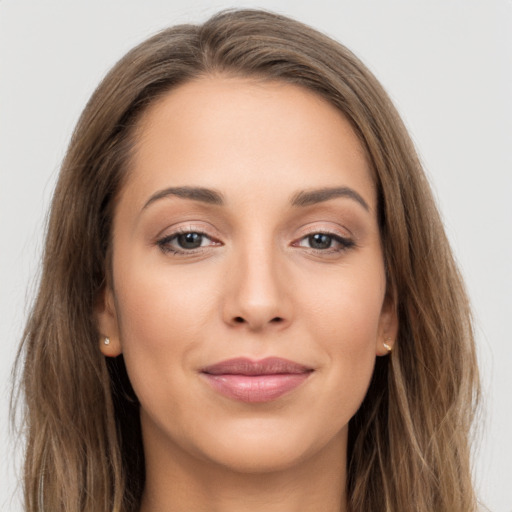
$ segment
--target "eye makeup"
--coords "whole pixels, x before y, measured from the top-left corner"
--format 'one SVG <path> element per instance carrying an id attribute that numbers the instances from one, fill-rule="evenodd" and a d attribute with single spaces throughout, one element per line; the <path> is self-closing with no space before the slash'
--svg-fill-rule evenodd
<path id="1" fill-rule="evenodd" d="M 192 228 L 181 228 L 176 231 L 157 240 L 157 245 L 163 253 L 168 253 L 177 255 L 196 254 L 201 251 L 208 250 L 212 247 L 222 245 L 222 243 L 214 239 L 203 231 Z"/>
<path id="2" fill-rule="evenodd" d="M 164 254 L 183 255 L 181 256 L 194 255 L 213 249 L 211 248 L 222 246 L 222 242 L 214 238 L 205 232 L 191 227 L 183 227 L 173 232 L 158 239 L 156 244 Z M 353 240 L 330 231 L 319 230 L 315 231 L 311 231 L 289 245 L 296 248 L 300 248 L 319 255 L 325 254 L 326 255 L 338 254 L 351 248 L 356 245 Z"/>

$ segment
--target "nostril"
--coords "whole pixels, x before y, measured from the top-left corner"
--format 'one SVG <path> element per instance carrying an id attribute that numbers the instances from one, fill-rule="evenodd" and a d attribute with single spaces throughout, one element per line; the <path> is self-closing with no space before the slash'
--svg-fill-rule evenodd
<path id="1" fill-rule="evenodd" d="M 243 324 L 247 323 L 246 319 L 240 316 L 238 316 L 233 318 L 233 323 L 238 324 Z M 274 317 L 268 322 L 271 323 L 281 323 L 285 320 L 281 317 Z"/>

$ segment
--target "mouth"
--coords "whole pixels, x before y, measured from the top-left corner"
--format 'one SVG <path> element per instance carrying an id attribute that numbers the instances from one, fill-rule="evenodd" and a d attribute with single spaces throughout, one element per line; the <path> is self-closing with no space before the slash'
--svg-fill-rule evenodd
<path id="1" fill-rule="evenodd" d="M 256 361 L 246 358 L 237 358 L 228 360 L 203 368 L 201 373 L 214 390 L 227 397 L 236 400 L 251 403 L 260 403 L 275 400 L 300 386 L 312 373 L 313 369 L 289 360 L 275 357 L 271 357 Z"/>

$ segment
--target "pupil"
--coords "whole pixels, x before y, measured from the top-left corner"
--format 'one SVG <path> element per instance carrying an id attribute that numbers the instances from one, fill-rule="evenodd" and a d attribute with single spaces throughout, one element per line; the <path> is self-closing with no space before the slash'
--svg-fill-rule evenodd
<path id="1" fill-rule="evenodd" d="M 178 236 L 178 242 L 181 247 L 185 249 L 194 249 L 200 247 L 202 242 L 202 235 L 198 233 L 185 233 L 187 234 L 182 234 Z"/>
<path id="2" fill-rule="evenodd" d="M 330 247 L 332 242 L 331 236 L 324 234 L 318 233 L 308 237 L 309 241 L 311 247 L 317 249 L 326 249 Z"/>

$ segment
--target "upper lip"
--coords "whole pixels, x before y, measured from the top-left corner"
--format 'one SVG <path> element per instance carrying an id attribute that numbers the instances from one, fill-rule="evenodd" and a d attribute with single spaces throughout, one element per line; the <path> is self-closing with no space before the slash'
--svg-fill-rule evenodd
<path id="1" fill-rule="evenodd" d="M 259 360 L 253 360 L 244 357 L 240 357 L 227 360 L 202 368 L 201 372 L 212 375 L 221 375 L 225 374 L 254 376 L 261 375 L 290 374 L 299 374 L 313 371 L 313 369 L 298 363 L 285 359 L 277 357 L 270 357 Z"/>

